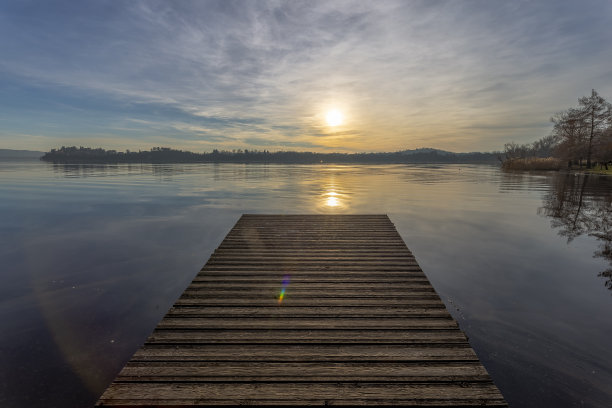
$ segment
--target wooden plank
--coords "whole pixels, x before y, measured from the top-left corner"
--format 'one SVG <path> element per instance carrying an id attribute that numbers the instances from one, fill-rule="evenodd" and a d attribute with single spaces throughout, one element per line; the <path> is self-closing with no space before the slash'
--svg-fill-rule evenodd
<path id="1" fill-rule="evenodd" d="M 452 346 L 461 345 L 467 348 L 467 341 L 465 335 L 459 330 L 358 330 L 346 329 L 342 330 L 334 329 L 297 330 L 293 329 L 258 330 L 205 329 L 201 330 L 155 330 L 149 338 L 145 347 L 152 345 L 170 345 L 181 344 L 185 345 L 216 344 L 265 344 L 269 345 L 280 344 L 320 344 L 363 344 L 380 346 L 389 345 L 407 345 Z"/>
<path id="2" fill-rule="evenodd" d="M 386 278 L 380 277 L 368 277 L 348 275 L 344 277 L 336 274 L 333 276 L 320 275 L 316 276 L 308 276 L 304 274 L 291 276 L 291 282 L 295 284 L 306 283 L 306 284 L 339 283 L 344 283 L 349 282 L 355 284 L 364 283 L 384 285 L 385 284 L 401 284 L 429 282 L 423 274 L 411 275 L 403 274 L 398 277 L 390 277 Z M 212 276 L 214 275 L 200 274 L 194 278 L 193 283 L 208 283 L 212 285 L 219 284 L 233 284 L 235 285 L 259 283 L 264 284 L 279 284 L 282 280 L 280 274 L 273 276 L 267 276 L 253 275 L 252 277 L 241 275 L 229 274 Z"/>
<path id="3" fill-rule="evenodd" d="M 449 406 L 473 405 L 505 406 L 497 388 L 490 383 L 475 383 L 468 387 L 463 383 L 407 383 L 403 382 L 371 383 L 365 382 L 356 384 L 352 382 L 348 383 L 324 382 L 318 384 L 294 382 L 272 383 L 244 383 L 240 382 L 220 383 L 138 383 L 117 383 L 106 392 L 101 399 L 102 407 L 114 403 L 118 405 L 139 404 L 143 406 L 176 405 L 227 404 L 231 405 L 260 404 L 292 405 L 298 401 L 302 404 L 325 405 L 336 404 L 385 404 L 415 406 L 422 406 L 430 402 L 434 406 L 444 405 Z"/>
<path id="4" fill-rule="evenodd" d="M 291 291 L 309 291 L 311 294 L 313 290 L 346 291 L 366 291 L 385 290 L 389 291 L 393 289 L 402 294 L 408 291 L 426 288 L 431 292 L 431 285 L 423 282 L 408 282 L 404 283 L 392 282 L 367 282 L 363 283 L 345 282 L 326 282 L 322 283 L 306 282 L 306 283 L 291 281 L 289 287 Z M 214 291 L 251 291 L 279 291 L 282 285 L 282 278 L 279 278 L 276 283 L 243 282 L 239 284 L 219 282 L 205 282 L 195 281 L 190 285 L 191 289 Z"/>
<path id="5" fill-rule="evenodd" d="M 434 293 L 420 293 L 412 295 L 391 297 L 387 296 L 373 297 L 332 297 L 312 296 L 298 297 L 292 296 L 287 298 L 282 301 L 282 307 L 295 306 L 310 306 L 314 303 L 318 306 L 335 306 L 339 305 L 352 306 L 393 306 L 422 305 L 433 304 L 437 305 L 441 302 L 438 296 Z M 223 305 L 234 306 L 244 305 L 259 306 L 278 306 L 278 298 L 271 299 L 269 296 L 257 298 L 247 296 L 242 298 L 236 297 L 229 298 L 225 297 L 210 297 L 212 296 L 201 297 L 199 291 L 190 295 L 184 294 L 177 301 L 174 305 L 186 305 L 215 306 Z"/>
<path id="6" fill-rule="evenodd" d="M 343 270 L 335 269 L 313 269 L 285 268 L 275 271 L 263 268 L 250 270 L 245 268 L 241 269 L 207 269 L 198 275 L 201 276 L 212 277 L 217 276 L 251 276 L 274 277 L 280 280 L 286 274 L 300 278 L 313 276 L 342 279 L 349 279 L 361 277 L 368 277 L 373 278 L 380 277 L 380 279 L 392 278 L 415 277 L 423 277 L 423 273 L 420 269 L 416 268 L 406 268 L 383 270 L 369 268 L 362 270 L 347 269 Z"/>
<path id="7" fill-rule="evenodd" d="M 394 257 L 399 256 L 406 256 L 413 257 L 412 253 L 408 251 L 404 253 L 398 253 L 397 249 L 393 248 L 382 248 L 371 246 L 365 248 L 353 248 L 343 249 L 323 247 L 319 249 L 313 249 L 303 248 L 300 253 L 300 256 L 308 257 L 321 256 L 342 256 L 346 257 L 355 256 L 362 256 L 381 257 L 390 256 Z M 267 257 L 276 255 L 287 257 L 295 256 L 295 249 L 269 248 L 262 247 L 258 249 L 252 249 L 252 245 L 245 245 L 246 250 L 243 248 L 239 248 L 219 247 L 212 253 L 231 256 L 242 256 Z"/>
<path id="8" fill-rule="evenodd" d="M 217 361 L 276 361 L 280 362 L 295 361 L 309 362 L 314 361 L 334 361 L 343 362 L 366 361 L 373 362 L 388 361 L 403 362 L 426 361 L 479 361 L 472 349 L 463 345 L 441 347 L 421 346 L 382 345 L 373 351 L 370 345 L 279 345 L 255 345 L 243 344 L 241 345 L 203 345 L 185 346 L 180 348 L 170 347 L 159 347 L 145 346 L 135 353 L 131 361 L 148 361 L 152 360 L 173 361 L 200 361 L 204 360 Z"/>
<path id="9" fill-rule="evenodd" d="M 456 322 L 449 317 L 437 318 L 377 318 L 373 319 L 359 318 L 350 318 L 346 317 L 341 319 L 333 318 L 259 318 L 255 319 L 249 318 L 236 319 L 216 318 L 201 318 L 197 317 L 187 318 L 175 318 L 167 315 L 158 325 L 159 329 L 211 328 L 252 329 L 256 328 L 265 329 L 275 329 L 290 326 L 297 329 L 318 329 L 333 328 L 340 329 L 344 328 L 359 329 L 385 329 L 400 328 L 408 326 L 417 329 L 427 328 L 432 329 L 444 329 L 457 327 Z"/>
<path id="10" fill-rule="evenodd" d="M 357 288 L 343 289 L 329 289 L 323 293 L 318 293 L 315 297 L 355 297 L 362 298 L 367 297 L 371 298 L 376 297 L 401 297 L 407 295 L 418 293 L 435 293 L 431 287 L 421 286 L 416 286 L 409 289 L 379 290 L 363 288 L 363 291 Z M 277 288 L 236 288 L 235 290 L 227 289 L 217 289 L 206 287 L 193 287 L 185 291 L 186 294 L 197 294 L 201 296 L 230 297 L 242 297 L 247 296 L 255 298 L 260 297 L 264 297 L 272 299 L 277 299 L 280 291 L 280 284 Z M 308 289 L 296 288 L 290 288 L 286 293 L 286 298 L 293 297 L 312 297 L 314 292 Z"/>
<path id="11" fill-rule="evenodd" d="M 132 362 L 122 370 L 116 380 L 122 382 L 150 381 L 179 382 L 216 382 L 237 380 L 246 381 L 285 381 L 291 379 L 295 381 L 336 381 L 340 380 L 353 381 L 429 381 L 433 382 L 464 381 L 488 382 L 489 378 L 485 369 L 479 363 L 422 363 L 410 364 L 393 362 L 364 364 L 343 362 L 339 363 L 329 362 L 300 363 L 290 362 L 213 362 L 173 361 L 164 363 L 156 362 Z"/>
<path id="12" fill-rule="evenodd" d="M 269 405 L 314 405 L 507 406 L 471 347 L 386 215 L 243 215 L 178 300 L 98 401 L 97 405 L 119 407 L 152 406 Z"/>
<path id="13" fill-rule="evenodd" d="M 339 265 L 322 264 L 318 265 L 283 265 L 275 269 L 264 265 L 257 265 L 253 266 L 247 265 L 241 265 L 235 266 L 229 265 L 225 266 L 221 265 L 216 265 L 206 266 L 206 273 L 225 272 L 244 272 L 248 271 L 269 273 L 272 272 L 277 274 L 285 272 L 289 274 L 303 272 L 323 272 L 327 274 L 341 271 L 344 272 L 359 272 L 380 273 L 396 271 L 397 272 L 418 272 L 421 270 L 415 265 L 373 265 L 369 266 L 351 265 Z"/>
<path id="14" fill-rule="evenodd" d="M 259 306 L 261 307 L 227 306 L 175 306 L 168 311 L 167 317 L 214 317 L 221 318 L 244 317 L 286 317 L 290 318 L 313 317 L 317 316 L 330 318 L 355 317 L 367 318 L 376 317 L 394 317 L 398 318 L 413 317 L 447 317 L 447 311 L 442 305 L 425 307 L 317 307 L 310 306 L 306 307 L 301 306 L 293 307 Z"/>

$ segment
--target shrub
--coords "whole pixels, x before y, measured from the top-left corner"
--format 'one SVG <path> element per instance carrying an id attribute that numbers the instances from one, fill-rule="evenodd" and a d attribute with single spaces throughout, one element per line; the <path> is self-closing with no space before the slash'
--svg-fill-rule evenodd
<path id="1" fill-rule="evenodd" d="M 553 157 L 543 158 L 532 157 L 528 158 L 517 158 L 505 160 L 502 164 L 502 169 L 505 170 L 531 171 L 533 170 L 537 171 L 560 170 L 562 166 L 562 160 Z"/>

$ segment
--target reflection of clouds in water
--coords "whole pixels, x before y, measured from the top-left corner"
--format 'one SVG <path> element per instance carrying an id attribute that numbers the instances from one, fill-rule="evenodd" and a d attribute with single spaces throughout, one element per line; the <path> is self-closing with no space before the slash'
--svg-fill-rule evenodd
<path id="1" fill-rule="evenodd" d="M 612 204 L 612 178 L 590 176 L 586 187 L 578 175 L 564 181 L 564 174 L 506 174 L 491 166 L 410 166 L 181 164 L 172 166 L 128 165 L 78 167 L 56 166 L 38 162 L 0 164 L 2 203 L 0 238 L 5 279 L 2 287 L 5 312 L 21 298 L 30 310 L 21 309 L 8 324 L 18 327 L 0 339 L 0 373 L 11 373 L 3 384 L 16 395 L 47 398 L 41 406 L 64 406 L 65 395 L 48 391 L 56 383 L 70 388 L 80 406 L 92 406 L 91 386 L 100 393 L 192 279 L 201 266 L 242 213 L 388 213 L 442 295 L 461 307 L 471 337 L 478 340 L 480 354 L 501 356 L 488 363 L 512 379 L 531 373 L 542 376 L 554 368 L 562 384 L 579 384 L 587 377 L 596 391 L 609 396 L 610 370 L 602 369 L 594 380 L 587 368 L 612 365 L 608 352 L 610 294 L 602 286 L 610 277 L 608 262 L 593 266 L 592 252 L 603 258 L 612 252 L 609 246 L 596 246 L 612 240 Z M 565 221 L 556 229 L 589 230 L 593 241 L 579 240 L 569 250 L 564 240 L 551 240 L 548 222 L 538 218 L 534 210 L 543 204 Z M 568 399 L 582 389 L 547 384 L 538 395 L 559 395 Z M 528 380 L 515 386 L 514 395 L 531 389 Z M 288 285 L 281 301 L 284 307 L 292 292 Z M 557 339 L 555 347 L 532 338 Z M 20 397 L 18 406 L 36 406 Z M 284 289 L 280 277 L 276 291 Z M 559 315 L 567 324 L 557 325 Z M 594 268 L 586 278 L 583 271 Z M 1 347 L 9 341 L 12 348 Z M 567 367 L 585 367 L 572 371 Z"/>

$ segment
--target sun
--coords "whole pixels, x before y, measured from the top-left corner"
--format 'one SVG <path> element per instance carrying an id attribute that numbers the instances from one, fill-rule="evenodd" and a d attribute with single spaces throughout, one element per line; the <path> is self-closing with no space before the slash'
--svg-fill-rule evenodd
<path id="1" fill-rule="evenodd" d="M 331 110 L 327 112 L 326 119 L 328 126 L 333 127 L 338 126 L 342 124 L 344 119 L 342 113 L 338 110 Z"/>

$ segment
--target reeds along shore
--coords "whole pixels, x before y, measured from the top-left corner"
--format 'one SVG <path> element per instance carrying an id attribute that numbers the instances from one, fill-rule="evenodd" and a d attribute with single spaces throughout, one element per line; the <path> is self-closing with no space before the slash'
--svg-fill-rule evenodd
<path id="1" fill-rule="evenodd" d="M 514 158 L 505 160 L 502 164 L 502 170 L 510 170 L 527 171 L 531 170 L 540 171 L 553 170 L 557 171 L 561 169 L 563 161 L 560 159 L 551 157 L 545 158 L 532 157 L 530 158 Z"/>

